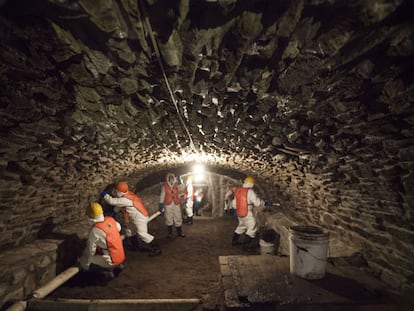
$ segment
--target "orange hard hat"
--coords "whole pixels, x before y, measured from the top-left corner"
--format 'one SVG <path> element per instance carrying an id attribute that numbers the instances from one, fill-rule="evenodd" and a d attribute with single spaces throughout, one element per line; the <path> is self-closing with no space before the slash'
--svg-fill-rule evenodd
<path id="1" fill-rule="evenodd" d="M 124 193 L 128 192 L 128 184 L 125 182 L 118 182 L 116 186 L 117 191 Z"/>

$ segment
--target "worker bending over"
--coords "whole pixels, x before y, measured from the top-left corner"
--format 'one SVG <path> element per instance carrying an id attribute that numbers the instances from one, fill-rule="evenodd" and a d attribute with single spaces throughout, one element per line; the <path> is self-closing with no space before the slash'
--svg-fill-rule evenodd
<path id="1" fill-rule="evenodd" d="M 136 194 L 129 190 L 128 184 L 125 182 L 118 182 L 116 186 L 116 197 L 112 197 L 111 195 L 104 191 L 100 194 L 106 202 L 118 208 L 125 209 L 125 223 L 127 227 L 126 234 L 128 239 L 130 239 L 136 246 L 136 250 L 139 250 L 138 241 L 138 237 L 146 244 L 150 251 L 149 256 L 155 256 L 160 255 L 161 251 L 154 240 L 154 236 L 148 233 L 148 226 L 149 214 L 141 200 Z"/>

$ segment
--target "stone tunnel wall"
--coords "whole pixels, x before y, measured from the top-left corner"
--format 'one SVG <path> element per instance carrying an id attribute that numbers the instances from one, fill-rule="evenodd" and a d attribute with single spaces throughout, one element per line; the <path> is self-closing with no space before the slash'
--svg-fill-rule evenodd
<path id="1" fill-rule="evenodd" d="M 376 271 L 378 275 L 394 287 L 412 286 L 413 265 L 411 259 L 413 255 L 412 201 L 410 189 L 412 189 L 412 146 L 406 146 L 397 141 L 380 142 L 385 145 L 384 153 L 372 153 L 371 148 L 359 151 L 357 156 L 338 159 L 321 158 L 317 159 L 288 159 L 279 166 L 269 167 L 268 178 L 255 175 L 262 198 L 281 203 L 281 211 L 298 223 L 318 225 L 324 227 L 345 243 L 349 243 L 362 252 L 371 267 Z M 8 213 L 3 212 L 4 223 L 1 238 L 3 250 L 30 242 L 43 234 L 54 230 L 54 226 L 63 226 L 84 217 L 84 208 L 88 202 L 96 199 L 104 184 L 94 184 L 90 181 L 66 180 L 66 183 L 38 181 L 36 185 L 22 185 L 20 179 L 24 177 L 16 173 L 12 179 L 8 174 L 3 182 L 3 204 L 7 203 Z M 278 215 L 267 214 L 263 225 L 274 225 L 277 231 L 281 230 L 277 221 Z M 13 219 L 13 230 L 5 230 L 8 219 Z M 221 195 L 217 195 L 219 208 L 215 207 L 218 216 L 221 209 Z M 251 162 L 251 173 L 255 172 L 255 163 Z M 52 170 L 45 170 L 45 176 L 50 176 Z M 393 162 L 392 158 L 398 158 L 399 162 Z M 52 183 L 56 188 L 49 188 Z M 215 182 L 220 183 L 220 178 Z"/>
<path id="2" fill-rule="evenodd" d="M 409 1 L 380 1 L 373 7 L 366 1 L 356 1 L 359 5 L 347 7 L 348 1 L 338 1 L 339 8 L 328 1 L 297 2 L 269 1 L 278 14 L 271 11 L 259 12 L 244 0 L 240 8 L 232 2 L 224 8 L 217 7 L 221 3 L 209 3 L 209 12 L 220 13 L 218 19 L 199 19 L 197 15 L 186 21 L 189 4 L 161 10 L 154 0 L 152 21 L 165 16 L 174 20 L 171 24 L 153 23 L 161 38 L 169 75 L 175 84 L 177 94 L 189 96 L 180 108 L 197 146 L 210 156 L 206 162 L 227 176 L 227 169 L 255 177 L 262 197 L 281 203 L 280 212 L 297 222 L 323 226 L 362 252 L 381 277 L 395 287 L 413 286 L 414 268 L 411 259 L 414 255 L 413 158 L 413 29 Z M 87 1 L 52 1 L 28 1 L 2 1 L 0 24 L 1 39 L 0 140 L 0 251 L 21 246 L 60 227 L 83 218 L 85 206 L 97 197 L 102 188 L 115 180 L 125 179 L 133 185 L 160 171 L 195 160 L 185 158 L 193 150 L 166 90 L 142 22 L 140 9 L 134 1 L 101 1 L 102 6 L 89 6 Z M 265 214 L 264 223 L 276 226 L 279 214 Z M 211 199 L 220 205 L 221 195 Z M 27 4 L 15 9 L 14 2 Z"/>
<path id="3" fill-rule="evenodd" d="M 283 165 L 283 169 L 279 169 L 272 187 L 277 187 L 290 197 L 273 199 L 282 205 L 281 211 L 291 216 L 295 223 L 321 226 L 331 232 L 331 236 L 339 239 L 352 246 L 354 250 L 362 253 L 369 264 L 382 279 L 396 287 L 413 287 L 413 278 L 414 266 L 412 260 L 414 253 L 413 213 L 414 209 L 412 192 L 413 186 L 413 169 L 414 149 L 410 140 L 392 140 L 388 139 L 359 148 L 357 154 L 344 157 L 310 161 L 297 159 L 297 162 L 288 162 Z M 264 224 L 280 229 L 280 223 L 275 219 L 265 219 Z M 273 217 L 278 218 L 277 213 Z"/>

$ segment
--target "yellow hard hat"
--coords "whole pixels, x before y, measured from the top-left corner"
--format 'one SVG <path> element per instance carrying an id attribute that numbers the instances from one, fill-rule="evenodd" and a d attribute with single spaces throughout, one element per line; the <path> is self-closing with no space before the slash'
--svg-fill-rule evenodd
<path id="1" fill-rule="evenodd" d="M 244 179 L 244 183 L 249 183 L 254 184 L 255 182 L 254 178 L 250 176 L 249 176 Z"/>
<path id="2" fill-rule="evenodd" d="M 95 218 L 101 215 L 103 215 L 103 209 L 102 207 L 99 203 L 95 202 L 94 202 L 89 205 L 89 207 L 86 213 L 89 218 Z"/>

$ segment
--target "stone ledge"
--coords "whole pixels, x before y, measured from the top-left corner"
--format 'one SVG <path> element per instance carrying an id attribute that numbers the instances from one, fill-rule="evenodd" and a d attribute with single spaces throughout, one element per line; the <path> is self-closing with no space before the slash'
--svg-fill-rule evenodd
<path id="1" fill-rule="evenodd" d="M 0 306 L 10 301 L 22 300 L 28 297 L 34 289 L 41 286 L 53 278 L 56 274 L 56 263 L 58 256 L 57 251 L 63 240 L 48 239 L 44 240 L 37 240 L 32 243 L 26 245 L 18 248 L 8 250 L 0 254 L 0 278 L 2 281 L 0 284 Z"/>
<path id="2" fill-rule="evenodd" d="M 20 247 L 9 249 L 0 253 L 0 308 L 11 302 L 28 299 L 34 290 L 44 285 L 60 273 L 69 267 L 77 264 L 78 259 L 83 248 L 83 239 L 88 235 L 88 226 L 86 221 L 82 223 L 70 224 L 64 228 L 55 231 L 47 235 L 47 238 L 39 239 Z"/>

